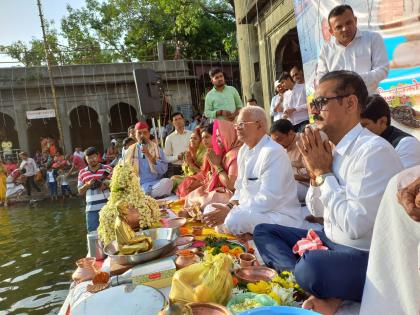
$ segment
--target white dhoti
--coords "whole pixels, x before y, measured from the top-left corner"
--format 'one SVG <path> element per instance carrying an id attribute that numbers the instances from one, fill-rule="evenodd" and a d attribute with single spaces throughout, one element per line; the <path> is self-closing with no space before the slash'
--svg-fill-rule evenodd
<path id="1" fill-rule="evenodd" d="M 222 226 L 217 227 L 217 231 L 223 233 L 228 233 L 238 235 L 248 233 L 252 234 L 256 225 L 264 223 L 275 224 L 298 228 L 320 230 L 322 225 L 307 222 L 304 219 L 309 213 L 306 207 L 296 209 L 296 216 L 291 216 L 287 214 L 275 211 L 258 212 L 240 205 L 230 210 Z M 204 213 L 208 213 L 214 210 L 213 205 L 209 205 L 204 209 Z"/>
<path id="2" fill-rule="evenodd" d="M 420 289 L 419 256 L 418 248 L 420 241 L 420 224 L 409 217 L 405 210 L 397 201 L 397 174 L 389 183 L 385 192 L 379 208 L 374 228 L 366 278 L 361 308 L 360 315 L 366 315 L 379 314 L 383 315 L 412 314 L 419 314 L 420 306 Z M 420 175 L 420 165 L 415 173 L 411 168 L 411 174 L 416 173 Z"/>
<path id="3" fill-rule="evenodd" d="M 150 194 L 153 198 L 157 198 L 162 197 L 169 196 L 171 193 L 173 185 L 172 181 L 168 178 L 163 178 L 160 180 L 152 186 L 152 189 Z"/>

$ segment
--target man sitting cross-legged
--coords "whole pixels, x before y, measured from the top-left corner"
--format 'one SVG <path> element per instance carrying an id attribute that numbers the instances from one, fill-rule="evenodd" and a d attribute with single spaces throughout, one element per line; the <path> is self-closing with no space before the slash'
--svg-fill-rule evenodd
<path id="1" fill-rule="evenodd" d="M 379 204 L 389 179 L 403 168 L 397 153 L 387 141 L 375 135 L 360 125 L 360 113 L 366 104 L 368 94 L 366 86 L 361 77 L 353 71 L 333 71 L 323 76 L 315 92 L 315 97 L 311 104 L 311 110 L 318 128 L 326 133 L 335 147 L 333 153 L 329 141 L 322 142 L 318 129 L 306 128 L 298 145 L 312 180 L 306 199 L 307 206 L 314 215 L 324 219 L 324 230 L 317 233 L 327 250 L 312 250 L 304 252 L 301 258 L 292 252 L 292 247 L 301 239 L 307 236 L 308 231 L 272 224 L 261 224 L 254 229 L 254 240 L 265 264 L 278 270 L 287 269 L 293 271 L 300 286 L 312 295 L 304 304 L 304 308 L 313 309 L 323 314 L 334 314 L 344 300 L 361 301 L 373 228 Z"/>

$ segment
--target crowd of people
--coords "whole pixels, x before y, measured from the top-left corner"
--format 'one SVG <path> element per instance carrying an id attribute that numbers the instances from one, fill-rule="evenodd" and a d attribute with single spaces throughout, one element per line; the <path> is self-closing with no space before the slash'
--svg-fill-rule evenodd
<path id="1" fill-rule="evenodd" d="M 347 301 L 361 302 L 361 314 L 415 314 L 419 308 L 418 294 L 420 282 L 417 263 L 418 234 L 420 217 L 420 142 L 412 136 L 392 126 L 388 105 L 382 97 L 374 93 L 380 81 L 386 76 L 388 69 L 383 57 L 383 41 L 376 33 L 358 31 L 356 18 L 348 5 L 340 5 L 332 10 L 328 18 L 331 33 L 335 38 L 322 49 L 318 69 L 318 82 L 308 111 L 302 70 L 297 66 L 282 74 L 275 84 L 276 94 L 271 103 L 271 112 L 274 122 L 271 127 L 264 110 L 253 99 L 244 107 L 236 88 L 226 85 L 222 69 L 212 69 L 209 75 L 214 88 L 206 95 L 204 117 L 198 115 L 188 129 L 182 112 L 172 113 L 171 120 L 172 132 L 166 133 L 167 127 L 153 131 L 145 120 L 130 127 L 119 151 L 117 142 L 112 143 L 102 164 L 100 152 L 92 147 L 84 151 L 87 167 L 80 167 L 78 182 L 79 194 L 86 194 L 86 219 L 88 232 L 96 230 L 99 224 L 99 214 L 109 195 L 112 166 L 120 161 L 134 165 L 144 192 L 155 198 L 163 198 L 173 194 L 185 200 L 185 207 L 199 207 L 203 213 L 203 222 L 220 232 L 233 234 L 246 239 L 253 238 L 260 254 L 266 265 L 279 271 L 292 270 L 299 284 L 310 296 L 302 306 L 326 314 L 333 314 Z M 360 47 L 373 57 L 358 63 L 354 57 Z M 304 238 L 312 246 L 296 251 L 297 243 Z M 308 233 L 315 233 L 320 242 L 311 243 Z M 166 137 L 165 145 L 159 145 L 164 132 Z M 48 179 L 55 176 L 53 170 L 47 172 Z M 315 122 L 309 126 L 309 112 Z M 404 286 L 403 290 L 395 289 L 393 284 Z"/>

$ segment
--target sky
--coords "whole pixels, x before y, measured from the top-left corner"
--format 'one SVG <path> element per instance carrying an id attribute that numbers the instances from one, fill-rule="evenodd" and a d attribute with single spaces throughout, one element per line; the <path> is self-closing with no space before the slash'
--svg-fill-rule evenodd
<path id="1" fill-rule="evenodd" d="M 41 39 L 42 35 L 40 24 L 40 19 L 38 13 L 37 0 L 0 0 L 0 45 L 8 45 L 19 40 L 24 42 L 28 42 L 34 38 Z M 44 18 L 49 21 L 54 20 L 56 29 L 59 29 L 62 17 L 66 15 L 67 11 L 66 8 L 67 4 L 74 8 L 79 8 L 85 5 L 85 0 L 40 0 L 43 8 Z M 19 64 L 7 63 L 3 63 L 12 60 L 9 56 L 0 53 L 0 67 L 15 66 Z"/>

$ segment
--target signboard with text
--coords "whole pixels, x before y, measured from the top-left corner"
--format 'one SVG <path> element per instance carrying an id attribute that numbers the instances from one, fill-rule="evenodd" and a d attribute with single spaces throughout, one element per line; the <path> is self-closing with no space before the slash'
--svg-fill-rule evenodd
<path id="1" fill-rule="evenodd" d="M 54 109 L 47 109 L 43 110 L 27 111 L 26 112 L 26 116 L 28 120 L 37 119 L 53 118 L 56 117 Z"/>

